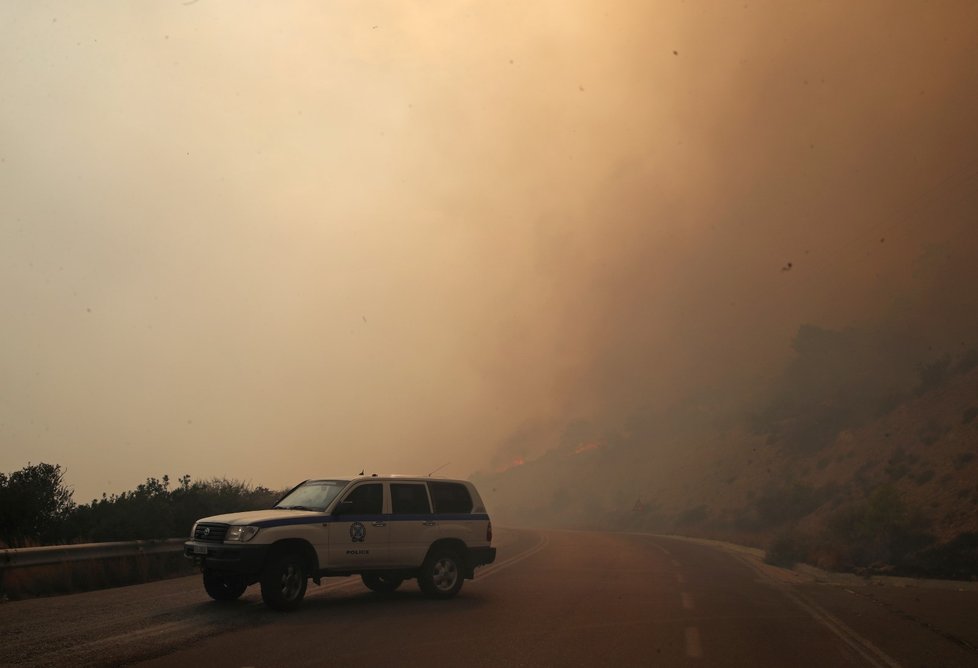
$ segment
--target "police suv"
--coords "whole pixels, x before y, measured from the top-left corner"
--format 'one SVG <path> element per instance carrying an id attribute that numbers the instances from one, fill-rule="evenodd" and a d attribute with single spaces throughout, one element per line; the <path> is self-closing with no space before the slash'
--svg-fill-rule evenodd
<path id="1" fill-rule="evenodd" d="M 467 481 L 377 475 L 350 479 L 310 479 L 294 487 L 271 509 L 207 517 L 196 522 L 183 553 L 202 568 L 205 591 L 216 601 L 233 601 L 240 597 L 249 585 L 260 582 L 262 597 L 267 606 L 283 610 L 295 608 L 303 599 L 309 577 L 319 584 L 322 577 L 360 575 L 369 590 L 392 593 L 405 579 L 416 578 L 423 593 L 435 598 L 450 598 L 459 592 L 465 579 L 472 579 L 476 567 L 494 562 L 496 550 L 491 546 L 492 532 L 490 519 L 475 487 Z"/>

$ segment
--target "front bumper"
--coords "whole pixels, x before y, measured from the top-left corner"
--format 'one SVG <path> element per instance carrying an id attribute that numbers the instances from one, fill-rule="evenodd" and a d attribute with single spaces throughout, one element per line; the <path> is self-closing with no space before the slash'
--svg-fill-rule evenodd
<path id="1" fill-rule="evenodd" d="M 260 573 L 265 562 L 269 545 L 232 544 L 192 540 L 184 543 L 184 556 L 192 561 L 197 565 L 212 570 L 230 572 L 248 575 Z"/>

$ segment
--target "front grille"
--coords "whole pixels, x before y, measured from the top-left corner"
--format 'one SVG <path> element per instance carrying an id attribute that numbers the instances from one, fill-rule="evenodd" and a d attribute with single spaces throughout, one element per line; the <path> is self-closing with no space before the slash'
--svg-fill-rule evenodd
<path id="1" fill-rule="evenodd" d="M 198 523 L 195 530 L 194 535 L 195 540 L 205 541 L 222 542 L 224 539 L 228 529 L 228 525 L 222 524 Z"/>

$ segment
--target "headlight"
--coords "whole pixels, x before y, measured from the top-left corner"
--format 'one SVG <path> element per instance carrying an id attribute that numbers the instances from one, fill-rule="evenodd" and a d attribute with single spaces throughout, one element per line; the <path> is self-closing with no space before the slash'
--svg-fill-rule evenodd
<path id="1" fill-rule="evenodd" d="M 232 541 L 245 542 L 250 540 L 259 532 L 259 527 L 251 526 L 230 526 L 225 537 L 225 541 Z"/>
<path id="2" fill-rule="evenodd" d="M 195 522 L 192 527 L 190 534 L 190 538 L 193 539 L 195 538 L 197 526 L 198 522 Z"/>

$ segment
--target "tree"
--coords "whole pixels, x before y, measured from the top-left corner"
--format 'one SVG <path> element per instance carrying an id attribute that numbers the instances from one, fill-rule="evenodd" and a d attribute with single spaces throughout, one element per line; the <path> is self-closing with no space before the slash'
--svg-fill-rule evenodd
<path id="1" fill-rule="evenodd" d="M 72 497 L 74 491 L 63 483 L 65 472 L 60 466 L 43 463 L 34 466 L 29 463 L 26 467 L 7 476 L 0 472 L 0 539 L 9 545 L 22 545 L 29 542 L 46 542 L 57 538 L 63 522 L 75 507 Z"/>

